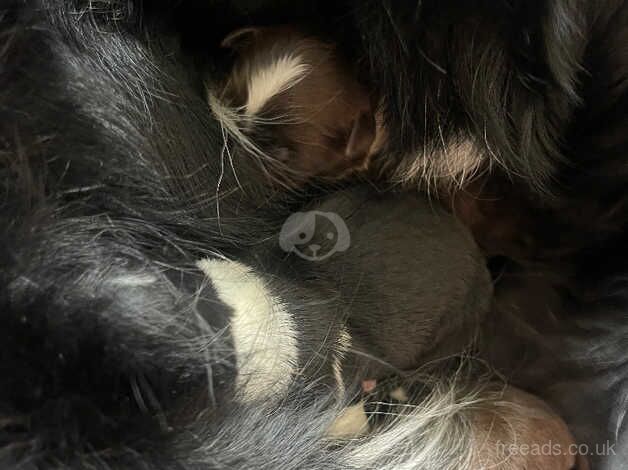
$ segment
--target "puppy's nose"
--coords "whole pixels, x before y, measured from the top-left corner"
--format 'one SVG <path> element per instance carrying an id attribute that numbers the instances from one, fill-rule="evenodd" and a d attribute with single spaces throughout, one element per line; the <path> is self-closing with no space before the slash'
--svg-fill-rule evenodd
<path id="1" fill-rule="evenodd" d="M 321 247 L 321 245 L 316 244 L 312 244 L 310 245 L 309 246 L 310 251 L 311 249 L 313 255 L 316 256 Z"/>

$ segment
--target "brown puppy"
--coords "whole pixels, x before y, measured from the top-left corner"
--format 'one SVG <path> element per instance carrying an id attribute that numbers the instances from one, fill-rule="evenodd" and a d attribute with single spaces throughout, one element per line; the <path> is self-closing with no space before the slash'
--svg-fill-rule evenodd
<path id="1" fill-rule="evenodd" d="M 374 110 L 368 93 L 341 59 L 333 45 L 305 35 L 287 27 L 270 28 L 248 28 L 235 31 L 221 43 L 236 53 L 235 63 L 225 83 L 218 85 L 208 85 L 209 100 L 215 113 L 227 128 L 233 130 L 237 138 L 254 141 L 255 153 L 264 157 L 265 168 L 284 183 L 297 184 L 312 176 L 337 179 L 351 172 L 366 168 L 371 155 L 375 152 L 381 138 L 377 134 Z"/>

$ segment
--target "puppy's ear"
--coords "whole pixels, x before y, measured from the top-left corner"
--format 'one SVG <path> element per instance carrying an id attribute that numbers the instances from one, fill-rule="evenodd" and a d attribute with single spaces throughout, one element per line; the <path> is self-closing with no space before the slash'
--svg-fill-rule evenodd
<path id="1" fill-rule="evenodd" d="M 228 34 L 221 42 L 221 47 L 233 49 L 239 51 L 253 44 L 261 32 L 262 28 L 258 27 L 247 27 L 245 28 L 237 29 Z"/>
<path id="2" fill-rule="evenodd" d="M 370 156 L 370 150 L 375 138 L 375 128 L 376 130 L 375 118 L 372 112 L 369 111 L 360 113 L 353 123 L 351 131 L 347 140 L 344 150 L 345 157 L 352 161 L 359 162 L 367 160 Z"/>

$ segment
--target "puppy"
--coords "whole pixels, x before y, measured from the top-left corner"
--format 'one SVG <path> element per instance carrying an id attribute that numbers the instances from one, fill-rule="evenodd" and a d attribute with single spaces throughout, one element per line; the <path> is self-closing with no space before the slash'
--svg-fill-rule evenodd
<path id="1" fill-rule="evenodd" d="M 548 469 L 589 469 L 587 458 L 578 453 L 576 442 L 562 419 L 542 401 L 529 394 L 510 386 L 495 387 L 493 383 L 493 388 L 485 391 L 483 396 L 467 415 L 472 432 L 471 453 L 469 463 L 460 467 L 474 469 L 518 469 L 523 468 Z M 411 405 L 421 393 L 425 394 L 426 384 L 405 379 L 384 382 L 376 389 L 364 394 L 358 403 L 348 408 L 336 421 L 330 431 L 334 436 L 344 439 L 353 438 L 390 425 L 391 416 L 403 413 L 403 408 Z"/>
<path id="2" fill-rule="evenodd" d="M 315 201 L 287 221 L 279 235 L 280 249 L 289 253 L 279 262 L 268 246 L 251 255 L 246 264 L 222 260 L 205 260 L 199 263 L 222 302 L 232 308 L 230 327 L 239 366 L 236 380 L 239 400 L 252 402 L 281 400 L 297 380 L 325 382 L 337 393 L 357 394 L 361 385 L 365 397 L 342 411 L 327 431 L 330 438 L 345 440 L 372 435 L 395 424 L 395 417 L 412 419 L 403 408 L 424 404 L 435 412 L 440 405 L 429 404 L 433 385 L 424 379 L 431 374 L 462 374 L 445 359 L 463 354 L 473 344 L 491 304 L 492 285 L 483 259 L 467 231 L 449 214 L 429 206 L 420 196 L 408 194 L 377 195 L 365 188 L 353 188 Z M 540 400 L 510 386 L 504 393 L 493 385 L 476 396 L 464 414 L 468 427 L 464 439 L 469 438 L 469 468 L 494 468 L 513 469 L 532 465 L 540 469 L 588 469 L 586 459 L 568 451 L 577 445 L 562 419 Z M 385 393 L 390 374 L 410 374 L 403 384 Z M 541 454 L 531 450 L 554 443 L 554 451 Z M 447 420 L 450 433 L 463 432 L 463 428 Z M 412 370 L 422 369 L 424 380 L 412 378 Z M 483 379 L 470 375 L 480 384 Z"/>
<path id="3" fill-rule="evenodd" d="M 398 180 L 394 174 L 386 174 L 391 162 L 384 164 L 381 156 L 373 162 L 373 157 L 386 146 L 386 130 L 377 104 L 380 100 L 367 91 L 365 84 L 361 83 L 333 45 L 289 27 L 250 27 L 234 31 L 222 41 L 222 46 L 230 49 L 235 55 L 233 66 L 222 83 L 207 82 L 209 104 L 226 129 L 231 129 L 235 137 L 246 143 L 274 179 L 293 187 L 314 181 L 341 180 L 356 174 L 368 174 L 382 181 L 382 171 L 387 182 Z M 432 179 L 434 191 L 471 230 L 485 252 L 490 255 L 505 255 L 518 258 L 532 255 L 532 236 L 519 228 L 526 222 L 516 216 L 526 207 L 523 196 L 516 201 L 498 201 L 499 197 L 478 183 L 453 191 L 449 180 L 461 176 L 461 181 L 471 177 L 480 167 L 480 155 L 471 143 L 461 144 L 440 157 L 436 155 L 441 149 L 430 151 L 429 170 L 427 160 L 417 158 L 416 165 L 424 165 L 426 188 L 430 191 Z M 486 212 L 500 210 L 500 217 L 489 217 Z"/>
<path id="4" fill-rule="evenodd" d="M 625 176 L 621 163 L 626 152 L 625 111 L 625 58 L 615 52 L 624 48 L 628 6 L 625 1 L 579 2 L 515 2 L 395 1 L 382 0 L 362 5 L 337 1 L 321 15 L 328 30 L 355 49 L 355 62 L 365 66 L 360 76 L 367 77 L 382 101 L 387 130 L 393 136 L 372 162 L 389 180 L 414 186 L 461 186 L 463 191 L 451 196 L 456 213 L 471 225 L 487 253 L 510 257 L 531 268 L 516 266 L 514 276 L 536 285 L 539 275 L 556 290 L 551 297 L 561 297 L 560 327 L 519 318 L 514 323 L 529 341 L 534 334 L 558 340 L 559 348 L 546 339 L 537 362 L 551 363 L 560 356 L 563 369 L 535 365 L 534 370 L 543 369 L 549 383 L 564 375 L 560 396 L 546 384 L 543 394 L 579 425 L 578 437 L 592 446 L 608 438 L 623 443 L 622 452 L 594 457 L 598 464 L 620 469 L 626 465 L 624 403 L 626 357 L 611 330 L 625 331 L 625 270 L 626 225 Z M 539 291 L 525 289 L 519 295 L 541 301 L 539 310 L 553 320 L 557 312 Z M 485 172 L 488 189 L 466 186 L 471 177 Z M 591 411 L 586 404 L 604 395 L 604 411 Z M 528 302 L 507 304 L 513 312 L 523 311 Z M 529 345 L 511 346 L 516 354 L 527 355 Z M 275 7 L 275 1 L 257 3 L 258 11 Z M 583 350 L 594 355 L 600 361 L 590 365 Z"/>
<path id="5" fill-rule="evenodd" d="M 337 180 L 351 173 L 366 169 L 370 158 L 381 144 L 381 128 L 376 127 L 375 108 L 365 86 L 356 79 L 354 73 L 333 45 L 288 27 L 241 28 L 223 39 L 222 45 L 234 51 L 236 60 L 223 84 L 208 83 L 209 100 L 216 115 L 223 120 L 225 127 L 250 141 L 274 176 L 280 178 L 284 183 L 299 184 L 313 177 Z"/>

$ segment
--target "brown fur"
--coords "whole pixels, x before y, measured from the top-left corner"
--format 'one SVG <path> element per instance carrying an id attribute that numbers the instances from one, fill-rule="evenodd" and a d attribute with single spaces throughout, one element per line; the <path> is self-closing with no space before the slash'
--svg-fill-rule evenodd
<path id="1" fill-rule="evenodd" d="M 500 401 L 487 403 L 472 417 L 475 444 L 474 469 L 516 470 L 588 470 L 589 466 L 586 457 L 577 454 L 576 442 L 563 420 L 541 400 L 527 393 L 509 386 L 505 391 Z"/>
<path id="2" fill-rule="evenodd" d="M 235 50 L 237 56 L 233 69 L 224 86 L 221 97 L 228 106 L 240 109 L 247 102 L 248 82 L 255 71 L 288 54 L 298 57 L 309 68 L 306 76 L 286 90 L 271 97 L 251 120 L 243 131 L 260 144 L 269 157 L 283 163 L 289 171 L 293 183 L 312 176 L 325 177 L 336 179 L 367 167 L 376 139 L 375 113 L 368 93 L 339 58 L 333 45 L 301 34 L 287 27 L 272 28 L 249 28 L 231 33 L 222 44 Z"/>

